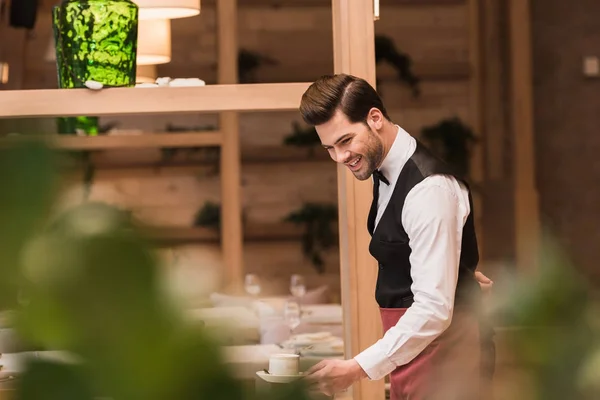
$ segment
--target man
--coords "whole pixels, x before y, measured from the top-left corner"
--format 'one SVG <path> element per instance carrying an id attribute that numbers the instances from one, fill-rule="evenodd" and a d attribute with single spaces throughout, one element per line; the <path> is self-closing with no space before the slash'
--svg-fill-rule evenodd
<path id="1" fill-rule="evenodd" d="M 450 167 L 433 156 L 409 134 L 392 122 L 382 101 L 374 89 L 363 79 L 343 74 L 324 76 L 312 84 L 303 95 L 300 110 L 305 122 L 315 127 L 323 146 L 335 162 L 342 163 L 361 181 L 374 177 L 374 197 L 367 223 L 371 238 L 369 250 L 379 264 L 375 296 L 380 307 L 385 336 L 351 360 L 324 360 L 308 371 L 308 378 L 323 392 L 330 395 L 343 390 L 362 378 L 377 380 L 390 374 L 392 400 L 466 400 L 479 399 L 480 359 L 481 346 L 478 307 L 480 290 L 478 280 L 482 286 L 492 285 L 490 280 L 475 271 L 479 259 L 473 219 L 472 200 L 466 183 L 452 172 Z"/>

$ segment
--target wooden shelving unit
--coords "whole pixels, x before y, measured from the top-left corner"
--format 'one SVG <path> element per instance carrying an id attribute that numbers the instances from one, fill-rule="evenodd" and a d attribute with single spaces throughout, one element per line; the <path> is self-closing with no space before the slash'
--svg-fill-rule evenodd
<path id="1" fill-rule="evenodd" d="M 25 117 L 44 117 L 94 115 L 98 116 L 135 114 L 202 113 L 232 111 L 240 112 L 293 110 L 298 108 L 301 96 L 310 83 L 281 83 L 277 84 L 225 84 L 196 87 L 116 88 L 103 89 L 98 91 L 86 89 L 18 90 L 0 91 L 0 118 Z"/>
<path id="2" fill-rule="evenodd" d="M 158 132 L 149 134 L 126 134 L 104 135 L 92 137 L 68 135 L 33 135 L 11 136 L 5 137 L 0 140 L 0 143 L 4 145 L 26 141 L 39 140 L 45 142 L 50 146 L 58 150 L 86 151 L 103 150 L 129 149 L 152 148 L 167 148 L 176 147 L 180 148 L 191 147 L 200 147 L 221 146 L 223 133 L 215 131 L 208 131 L 206 132 L 179 132 L 175 133 L 167 132 L 162 133 Z"/>
<path id="3" fill-rule="evenodd" d="M 256 164 L 274 164 L 311 163 L 318 162 L 327 163 L 327 167 L 335 167 L 328 154 L 325 150 L 315 149 L 314 153 L 310 153 L 308 149 L 297 148 L 278 146 L 257 146 L 250 149 L 240 151 L 241 162 L 243 166 L 248 166 Z M 164 167 L 173 167 L 210 166 L 221 161 L 206 158 L 180 159 L 173 159 L 166 161 L 162 160 L 158 154 L 155 159 L 147 161 L 117 161 L 104 158 L 104 154 L 99 153 L 97 154 L 92 154 L 91 161 L 96 168 L 107 169 L 121 169 L 145 167 L 159 168 Z M 77 148 L 72 148 L 69 150 L 90 150 L 88 146 Z M 105 150 L 96 148 L 91 150 Z M 189 147 L 197 147 L 195 144 Z M 136 145 L 132 144 L 132 148 Z"/>

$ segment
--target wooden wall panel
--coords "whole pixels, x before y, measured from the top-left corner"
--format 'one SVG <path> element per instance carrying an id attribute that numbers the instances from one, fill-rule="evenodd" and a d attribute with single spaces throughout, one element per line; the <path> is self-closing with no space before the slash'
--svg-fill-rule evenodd
<path id="1" fill-rule="evenodd" d="M 331 15 L 330 7 L 302 7 L 277 8 L 261 7 L 241 8 L 239 12 L 238 34 L 240 47 L 259 53 L 276 61 L 275 65 L 265 65 L 256 71 L 255 78 L 261 82 L 307 81 L 315 79 L 321 75 L 333 72 L 333 49 Z M 391 6 L 383 4 L 381 9 L 382 17 L 376 24 L 376 33 L 391 37 L 399 50 L 410 54 L 416 71 L 431 79 L 464 78 L 468 72 L 469 50 L 466 6 L 462 4 L 432 5 L 425 7 Z M 172 24 L 172 63 L 158 66 L 158 71 L 162 76 L 199 77 L 210 83 L 216 83 L 217 62 L 216 41 L 216 15 L 213 7 L 203 7 L 201 16 L 174 20 Z M 51 20 L 49 11 L 41 13 L 36 29 L 29 39 L 27 54 L 27 85 L 32 88 L 56 87 L 55 67 L 53 63 L 41 60 L 48 50 L 51 34 Z M 384 66 L 378 66 L 378 77 L 386 80 L 395 79 L 395 71 Z"/>
<path id="2" fill-rule="evenodd" d="M 188 227 L 192 226 L 195 213 L 199 210 L 206 201 L 220 202 L 220 176 L 212 173 L 210 167 L 185 166 L 181 167 L 111 169 L 101 169 L 96 172 L 90 196 L 90 201 L 101 201 L 129 208 L 146 223 L 156 225 Z M 302 163 L 254 164 L 246 165 L 242 170 L 242 188 L 243 208 L 247 221 L 251 223 L 278 223 L 291 212 L 301 207 L 306 202 L 336 203 L 337 197 L 336 176 L 335 165 L 331 162 L 300 162 Z M 77 204 L 81 198 L 81 177 L 75 177 L 69 181 L 64 200 L 66 204 Z"/>

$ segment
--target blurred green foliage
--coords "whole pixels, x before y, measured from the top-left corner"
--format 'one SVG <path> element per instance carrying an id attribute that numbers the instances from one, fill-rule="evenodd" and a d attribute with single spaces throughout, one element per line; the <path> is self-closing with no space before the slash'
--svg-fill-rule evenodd
<path id="1" fill-rule="evenodd" d="M 600 363 L 597 362 L 600 348 L 600 304 L 596 296 L 597 291 L 569 259 L 558 242 L 546 233 L 542 236 L 539 269 L 513 278 L 511 287 L 499 293 L 504 298 L 498 308 L 503 317 L 503 324 L 518 328 L 509 335 L 508 343 L 515 355 L 516 363 L 523 368 L 522 372 L 532 383 L 530 390 L 521 394 L 514 400 L 557 400 L 561 399 L 578 400 L 600 399 Z"/>
<path id="2" fill-rule="evenodd" d="M 175 308 L 161 288 L 158 262 L 150 248 L 131 225 L 128 213 L 104 204 L 86 203 L 56 215 L 56 201 L 61 172 L 56 154 L 39 144 L 32 143 L 2 151 L 0 158 L 0 262 L 2 278 L 0 282 L 0 308 L 15 311 L 15 327 L 23 339 L 38 348 L 64 351 L 74 356 L 78 362 L 69 363 L 40 359 L 29 360 L 24 374 L 17 379 L 17 400 L 82 400 L 103 397 L 118 400 L 208 399 L 213 400 L 254 399 L 257 395 L 235 376 L 223 359 L 220 345 L 201 328 L 186 321 L 181 311 Z M 300 383 L 281 387 L 270 396 L 262 395 L 261 399 L 308 399 Z"/>
<path id="3" fill-rule="evenodd" d="M 209 399 L 214 400 L 254 399 L 275 400 L 298 400 L 310 398 L 301 384 L 280 386 L 279 391 L 258 395 L 237 379 L 225 361 L 219 343 L 199 326 L 190 324 L 164 293 L 160 282 L 159 263 L 149 246 L 135 231 L 128 213 L 104 204 L 86 203 L 57 215 L 56 201 L 61 174 L 57 155 L 40 144 L 30 144 L 3 150 L 0 156 L 0 260 L 0 309 L 15 310 L 15 327 L 23 339 L 39 348 L 65 351 L 75 356 L 77 362 L 69 363 L 40 359 L 29 360 L 25 373 L 17 379 L 17 400 L 83 400 L 101 397 L 119 400 Z M 546 238 L 542 247 L 541 270 L 509 281 L 508 290 L 500 289 L 496 296 L 504 300 L 498 306 L 505 325 L 516 326 L 510 342 L 518 362 L 533 381 L 532 389 L 515 395 L 510 400 L 590 400 L 600 398 L 600 306 L 595 289 L 560 250 L 560 246 Z"/>

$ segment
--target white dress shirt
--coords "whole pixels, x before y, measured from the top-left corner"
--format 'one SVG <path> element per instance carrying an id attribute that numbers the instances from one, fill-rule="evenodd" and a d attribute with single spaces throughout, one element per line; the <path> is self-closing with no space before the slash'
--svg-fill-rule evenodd
<path id="1" fill-rule="evenodd" d="M 379 340 L 354 358 L 372 380 L 382 379 L 397 367 L 408 363 L 420 353 L 450 325 L 453 313 L 454 299 L 458 276 L 463 227 L 470 212 L 468 190 L 453 177 L 442 175 L 434 175 L 426 178 L 411 189 L 406 198 L 402 213 L 402 224 L 409 238 L 411 274 L 413 282 L 411 289 L 414 296 L 414 302 L 394 326 Z M 398 126 L 398 134 L 380 169 L 391 184 L 380 183 L 376 223 L 377 225 L 391 197 L 397 180 L 403 167 L 416 149 L 416 140 Z"/>

